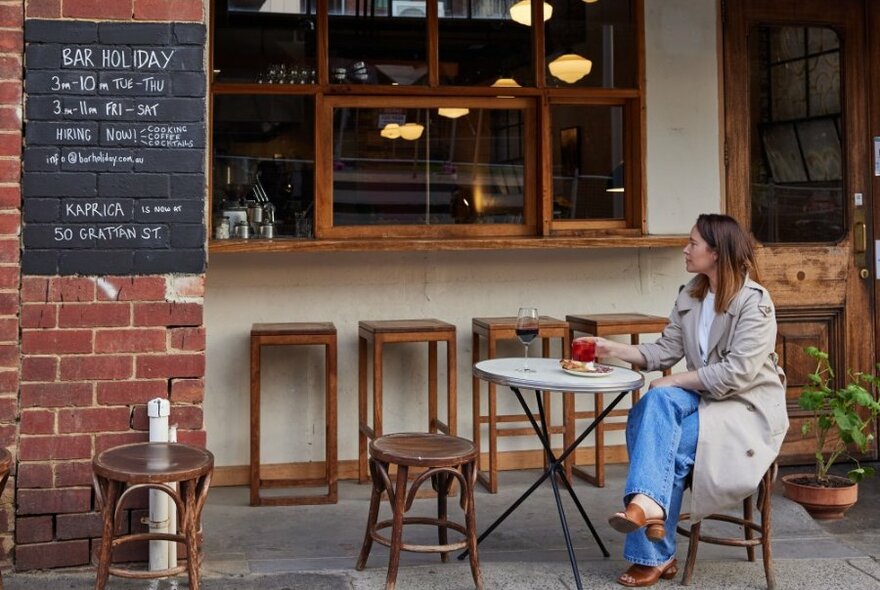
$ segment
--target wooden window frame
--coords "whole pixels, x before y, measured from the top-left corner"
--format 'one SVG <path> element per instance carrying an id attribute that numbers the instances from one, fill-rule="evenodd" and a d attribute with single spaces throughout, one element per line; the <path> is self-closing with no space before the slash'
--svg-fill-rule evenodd
<path id="1" fill-rule="evenodd" d="M 645 99 L 644 0 L 632 0 L 635 17 L 637 88 L 547 88 L 543 26 L 536 27 L 532 36 L 536 87 L 504 88 L 504 95 L 514 99 L 499 98 L 497 88 L 440 86 L 439 81 L 439 36 L 437 7 L 427 1 L 428 85 L 421 86 L 329 84 L 328 0 L 316 0 L 316 85 L 289 85 L 246 83 L 216 83 L 212 74 L 209 86 L 209 146 L 213 146 L 213 96 L 235 94 L 276 95 L 307 95 L 314 96 L 315 120 L 315 238 L 310 240 L 283 237 L 272 240 L 210 240 L 211 251 L 350 249 L 448 249 L 538 247 L 680 245 L 681 236 L 647 236 L 645 174 Z M 477 108 L 502 108 L 515 105 L 525 110 L 524 219 L 522 224 L 470 224 L 427 226 L 332 226 L 332 154 L 327 144 L 318 138 L 332 136 L 333 108 L 387 106 L 392 95 L 394 106 L 413 107 L 463 106 Z M 551 106 L 556 105 L 611 105 L 624 107 L 624 155 L 627 192 L 624 202 L 624 219 L 553 220 Z M 541 2 L 533 2 L 533 22 L 541 22 Z M 209 57 L 213 71 L 214 20 L 212 15 Z M 401 240 L 397 245 L 376 245 L 374 241 Z M 212 0 L 211 14 L 215 15 L 217 0 Z M 208 170 L 209 185 L 214 173 Z"/>

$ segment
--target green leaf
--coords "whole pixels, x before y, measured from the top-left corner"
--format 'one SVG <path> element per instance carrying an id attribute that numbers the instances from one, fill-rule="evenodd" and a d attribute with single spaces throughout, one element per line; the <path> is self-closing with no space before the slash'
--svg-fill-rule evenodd
<path id="1" fill-rule="evenodd" d="M 848 472 L 848 476 L 850 480 L 856 483 L 860 483 L 864 479 L 867 474 L 865 469 L 861 468 L 857 468 L 852 470 Z"/>

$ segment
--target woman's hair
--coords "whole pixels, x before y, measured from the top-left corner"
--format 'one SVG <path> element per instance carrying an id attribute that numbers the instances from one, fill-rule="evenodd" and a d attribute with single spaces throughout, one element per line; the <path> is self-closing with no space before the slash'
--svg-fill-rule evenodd
<path id="1" fill-rule="evenodd" d="M 701 214 L 696 220 L 696 228 L 701 237 L 717 255 L 717 281 L 715 297 L 715 312 L 720 313 L 725 312 L 731 301 L 743 286 L 747 275 L 751 274 L 753 279 L 757 279 L 757 268 L 754 252 L 750 238 L 735 219 L 727 215 L 719 214 Z M 699 274 L 689 292 L 690 295 L 702 301 L 709 289 L 709 281 L 705 274 Z"/>

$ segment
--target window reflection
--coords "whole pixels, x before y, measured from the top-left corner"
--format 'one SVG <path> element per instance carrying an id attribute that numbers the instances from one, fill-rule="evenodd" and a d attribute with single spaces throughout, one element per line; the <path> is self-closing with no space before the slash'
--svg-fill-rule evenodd
<path id="1" fill-rule="evenodd" d="M 751 151 L 752 229 L 758 240 L 770 243 L 801 242 L 833 242 L 843 237 L 845 230 L 843 187 L 844 164 L 841 143 L 840 42 L 834 29 L 811 27 L 758 27 L 750 37 L 752 147 Z"/>
<path id="2" fill-rule="evenodd" d="M 470 108 L 457 107 L 456 111 L 414 108 L 339 108 L 334 110 L 333 221 L 334 226 L 469 224 L 522 224 L 524 208 L 523 130 L 524 114 L 521 110 Z"/>
<path id="3" fill-rule="evenodd" d="M 216 220 L 228 215 L 234 219 L 242 207 L 260 203 L 268 218 L 274 216 L 276 236 L 311 237 L 314 199 L 314 101 L 311 97 L 292 96 L 218 95 L 214 100 L 213 162 L 213 214 Z"/>
<path id="4" fill-rule="evenodd" d="M 553 218 L 560 220 L 623 219 L 626 190 L 623 141 L 623 106 L 592 106 L 554 105 L 551 110 L 553 145 Z"/>
<path id="5" fill-rule="evenodd" d="M 606 1 L 587 3 L 581 0 L 560 0 L 553 3 L 554 7 L 553 17 L 545 23 L 546 80 L 548 86 L 566 87 L 637 88 L 637 41 L 633 3 L 625 0 Z M 565 75 L 573 70 L 582 75 Z"/>

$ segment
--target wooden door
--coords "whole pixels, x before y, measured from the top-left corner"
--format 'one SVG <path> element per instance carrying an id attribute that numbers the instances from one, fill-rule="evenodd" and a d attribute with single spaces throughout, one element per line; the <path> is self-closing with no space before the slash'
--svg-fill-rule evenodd
<path id="1" fill-rule="evenodd" d="M 868 122 L 868 85 L 864 20 L 868 0 L 727 0 L 722 3 L 723 19 L 726 194 L 727 211 L 749 227 L 758 245 L 759 281 L 769 289 L 777 307 L 778 330 L 777 351 L 788 376 L 788 398 L 791 427 L 783 449 L 783 462 L 811 462 L 811 442 L 799 434 L 804 415 L 796 401 L 812 365 L 802 348 L 812 344 L 830 352 L 840 378 L 847 368 L 869 370 L 875 361 L 873 306 L 874 273 L 870 248 L 872 231 L 871 196 L 872 155 Z"/>

